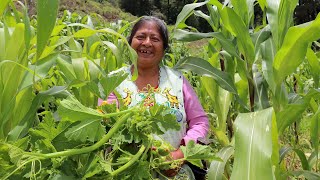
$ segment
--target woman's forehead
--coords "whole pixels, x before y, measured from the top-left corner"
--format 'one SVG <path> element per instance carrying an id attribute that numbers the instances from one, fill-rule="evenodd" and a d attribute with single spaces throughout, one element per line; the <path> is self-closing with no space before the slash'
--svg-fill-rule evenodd
<path id="1" fill-rule="evenodd" d="M 145 22 L 138 27 L 140 28 L 138 28 L 136 33 L 143 33 L 141 32 L 147 33 L 147 32 L 155 34 L 160 35 L 160 30 L 159 26 L 154 22 L 152 21 L 149 21 Z"/>

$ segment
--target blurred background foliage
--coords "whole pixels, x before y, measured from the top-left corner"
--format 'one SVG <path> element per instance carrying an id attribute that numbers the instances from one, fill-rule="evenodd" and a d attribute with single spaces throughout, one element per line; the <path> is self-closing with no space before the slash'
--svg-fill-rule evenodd
<path id="1" fill-rule="evenodd" d="M 136 17 L 144 15 L 154 15 L 159 17 L 166 21 L 168 25 L 173 25 L 176 21 L 177 16 L 185 5 L 194 2 L 194 0 L 121 0 L 60 0 L 60 15 L 62 15 L 64 10 L 68 9 L 72 12 L 75 12 L 81 15 L 93 14 L 102 20 L 109 22 L 114 22 L 118 20 L 134 20 Z M 296 8 L 294 14 L 294 24 L 300 24 L 314 20 L 316 16 L 320 11 L 320 0 L 299 0 L 299 4 Z M 212 30 L 208 23 L 200 17 L 190 17 L 187 22 L 190 26 L 195 27 L 201 32 L 207 32 Z M 262 11 L 257 2 L 254 7 L 255 21 L 256 24 L 260 24 L 262 20 Z M 36 14 L 35 7 L 35 0 L 27 0 L 29 6 L 29 14 L 31 16 Z M 206 13 L 207 9 L 203 7 L 202 11 Z M 223 3 L 226 0 L 218 0 Z"/>

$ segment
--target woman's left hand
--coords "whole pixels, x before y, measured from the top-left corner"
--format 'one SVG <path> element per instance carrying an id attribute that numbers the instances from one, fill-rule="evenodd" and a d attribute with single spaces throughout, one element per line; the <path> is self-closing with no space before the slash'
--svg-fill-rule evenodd
<path id="1" fill-rule="evenodd" d="M 174 151 L 170 152 L 170 157 L 171 155 L 172 160 L 175 160 L 184 158 L 184 155 L 181 149 L 180 148 Z M 164 174 L 168 177 L 172 177 L 176 175 L 183 164 L 185 162 L 183 162 L 180 167 L 173 169 L 169 169 L 164 171 Z"/>

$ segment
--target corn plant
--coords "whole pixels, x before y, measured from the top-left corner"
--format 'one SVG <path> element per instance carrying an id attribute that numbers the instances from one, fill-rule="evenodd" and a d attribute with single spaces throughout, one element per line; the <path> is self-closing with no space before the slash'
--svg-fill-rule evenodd
<path id="1" fill-rule="evenodd" d="M 319 60 L 310 45 L 320 38 L 320 15 L 313 21 L 305 24 L 293 25 L 293 13 L 298 1 L 274 0 L 237 0 L 226 1 L 222 4 L 216 0 L 211 0 L 186 5 L 177 18 L 174 37 L 180 41 L 189 42 L 206 38 L 208 41 L 206 58 L 188 57 L 181 60 L 176 64 L 175 68 L 194 71 L 202 77 L 202 83 L 211 99 L 214 109 L 210 110 L 209 114 L 214 113 L 212 132 L 223 147 L 219 153 L 224 162 L 212 162 L 209 171 L 209 179 L 221 179 L 225 178 L 238 179 L 285 179 L 291 176 L 298 177 L 302 175 L 309 179 L 319 179 L 319 94 Z M 307 157 L 303 149 L 296 148 L 285 145 L 279 143 L 287 129 L 300 121 L 305 112 L 309 112 L 310 130 L 310 140 L 312 144 L 311 156 Z M 310 78 L 312 83 L 302 91 L 296 91 L 293 79 L 298 77 L 297 72 L 303 65 L 309 67 L 311 73 L 303 76 Z M 196 29 L 187 25 L 186 20 L 191 16 L 197 16 L 206 20 L 212 28 L 212 32 L 202 33 Z M 286 153 L 293 150 L 297 155 L 302 165 L 301 169 L 287 169 L 283 160 Z M 254 24 L 254 6 L 259 6 L 263 13 L 261 24 Z M 196 8 L 207 8 L 207 14 Z M 230 168 L 230 157 L 234 157 L 234 162 Z M 228 131 L 228 126 L 234 129 Z"/>
<path id="2" fill-rule="evenodd" d="M 154 134 L 161 135 L 166 129 L 179 129 L 174 116 L 170 114 L 165 106 L 157 105 L 148 109 L 143 106 L 129 108 L 112 104 L 103 104 L 99 107 L 97 102 L 98 98 L 105 99 L 128 75 L 125 71 L 110 72 L 130 63 L 136 64 L 136 53 L 129 45 L 125 37 L 127 30 L 131 23 L 123 21 L 118 24 L 111 24 L 95 27 L 89 15 L 84 17 L 65 11 L 61 18 L 57 17 L 59 1 L 45 0 L 37 1 L 37 17 L 29 19 L 26 5 L 18 1 L 7 0 L 0 4 L 0 46 L 1 50 L 0 61 L 0 123 L 1 127 L 0 140 L 0 179 L 64 179 L 68 178 L 77 179 L 97 178 L 104 179 L 151 179 L 155 173 L 162 174 L 161 170 L 178 168 L 183 161 L 188 161 L 197 166 L 203 167 L 201 160 L 218 160 L 210 147 L 189 142 L 182 150 L 186 156 L 182 159 L 178 160 L 167 159 L 169 152 L 173 150 L 171 146 L 154 138 Z M 136 73 L 132 75 L 133 80 L 137 77 Z"/>

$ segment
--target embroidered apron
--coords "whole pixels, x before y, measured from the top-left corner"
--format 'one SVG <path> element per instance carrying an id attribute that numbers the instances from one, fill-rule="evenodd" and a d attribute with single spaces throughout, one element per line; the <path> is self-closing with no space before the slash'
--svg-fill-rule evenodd
<path id="1" fill-rule="evenodd" d="M 124 104 L 130 107 L 134 106 L 142 102 L 146 106 L 153 106 L 155 103 L 167 106 L 171 108 L 170 113 L 175 114 L 177 122 L 180 124 L 180 131 L 167 130 L 166 133 L 158 137 L 168 142 L 175 148 L 179 147 L 182 139 L 185 135 L 187 126 L 186 117 L 184 106 L 183 94 L 182 90 L 183 78 L 181 73 L 177 71 L 171 69 L 165 66 L 160 67 L 160 79 L 159 84 L 154 93 L 139 92 L 138 88 L 132 80 L 131 82 L 131 76 L 130 67 L 124 67 L 129 74 L 129 75 L 116 89 L 123 99 Z"/>
<path id="2" fill-rule="evenodd" d="M 182 88 L 183 84 L 183 77 L 181 73 L 166 66 L 162 66 L 160 69 L 160 78 L 158 87 L 155 90 L 155 92 L 149 94 L 145 92 L 139 92 L 139 91 L 136 85 L 131 79 L 132 78 L 131 74 L 130 67 L 124 67 L 118 70 L 125 70 L 129 75 L 116 89 L 123 99 L 124 104 L 130 107 L 134 106 L 141 103 L 143 101 L 144 106 L 152 106 L 156 103 L 159 104 L 164 105 L 171 108 L 170 113 L 175 114 L 177 122 L 180 124 L 180 131 L 168 130 L 164 134 L 159 136 L 155 136 L 155 139 L 161 139 L 171 144 L 175 149 L 179 148 L 182 139 L 186 134 L 187 123 L 186 119 L 186 115 L 184 107 L 184 101 Z M 194 179 L 194 176 L 190 167 L 184 164 L 177 175 L 172 178 L 179 179 Z M 154 175 L 161 179 L 166 179 L 159 175 Z"/>

